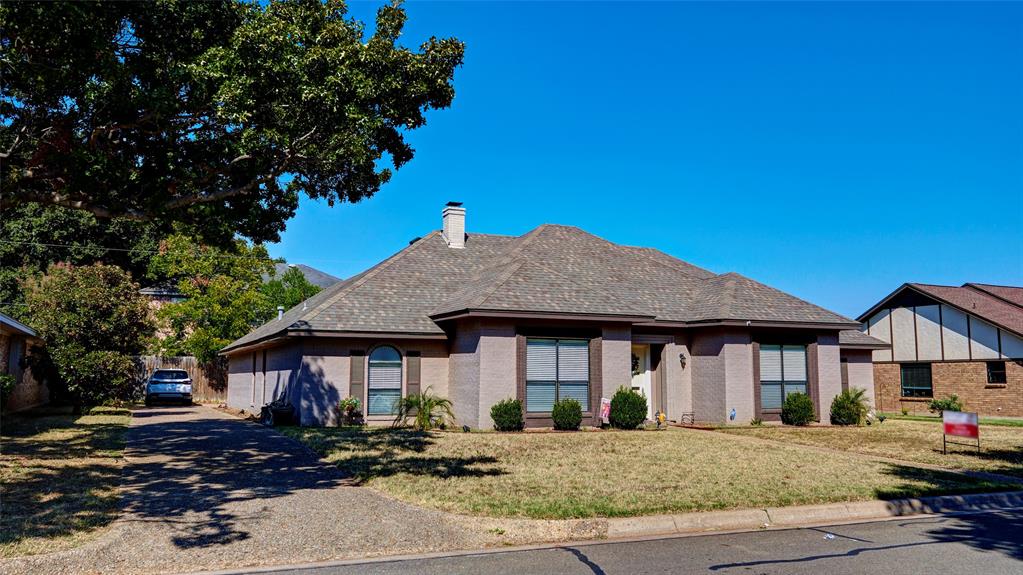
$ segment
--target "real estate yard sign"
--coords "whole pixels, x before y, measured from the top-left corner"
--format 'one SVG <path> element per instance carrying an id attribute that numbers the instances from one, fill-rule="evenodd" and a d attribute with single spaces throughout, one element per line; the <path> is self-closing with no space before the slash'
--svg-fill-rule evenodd
<path id="1" fill-rule="evenodd" d="M 978 414 L 969 412 L 943 411 L 942 415 L 943 421 L 943 453 L 947 453 L 948 436 L 963 437 L 976 440 L 976 447 L 980 452 L 979 427 Z"/>
<path id="2" fill-rule="evenodd" d="M 610 404 L 610 400 L 607 398 L 601 398 L 600 413 L 601 420 L 605 424 L 609 424 Z"/>

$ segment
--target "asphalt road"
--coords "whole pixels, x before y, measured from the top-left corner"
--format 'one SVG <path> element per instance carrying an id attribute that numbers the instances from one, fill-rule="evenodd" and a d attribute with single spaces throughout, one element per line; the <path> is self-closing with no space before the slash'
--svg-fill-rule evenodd
<path id="1" fill-rule="evenodd" d="M 275 571 L 279 575 L 436 574 L 471 574 L 484 573 L 613 575 L 712 573 L 731 574 L 819 574 L 834 575 L 880 573 L 889 574 L 935 574 L 956 573 L 994 575 L 1023 573 L 1023 510 L 887 521 L 825 528 L 811 528 L 688 537 L 628 542 L 608 542 L 542 549 Z"/>

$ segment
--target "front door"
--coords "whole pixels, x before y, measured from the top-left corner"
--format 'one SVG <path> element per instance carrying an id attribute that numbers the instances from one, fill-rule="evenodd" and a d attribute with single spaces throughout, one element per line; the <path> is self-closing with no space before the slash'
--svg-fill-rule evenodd
<path id="1" fill-rule="evenodd" d="M 646 397 L 648 410 L 647 415 L 647 419 L 653 419 L 652 390 L 652 384 L 650 354 L 650 347 L 647 343 L 642 345 L 632 345 L 632 377 L 631 386 L 633 390 L 642 394 Z"/>

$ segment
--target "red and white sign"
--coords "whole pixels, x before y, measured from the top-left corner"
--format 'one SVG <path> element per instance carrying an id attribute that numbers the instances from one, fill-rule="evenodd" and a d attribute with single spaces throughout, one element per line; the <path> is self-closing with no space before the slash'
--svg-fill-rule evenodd
<path id="1" fill-rule="evenodd" d="M 610 404 L 610 400 L 606 398 L 601 398 L 600 413 L 601 420 L 605 424 L 609 424 Z"/>
<path id="2" fill-rule="evenodd" d="M 979 439 L 979 435 L 978 414 L 967 412 L 943 411 L 943 417 L 944 435 L 964 437 L 974 439 Z"/>

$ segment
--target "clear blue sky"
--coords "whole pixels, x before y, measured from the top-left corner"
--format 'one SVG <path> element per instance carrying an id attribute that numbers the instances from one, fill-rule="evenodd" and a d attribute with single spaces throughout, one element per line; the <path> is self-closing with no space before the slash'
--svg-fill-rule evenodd
<path id="1" fill-rule="evenodd" d="M 864 3 L 760 4 L 411 2 L 404 43 L 416 46 L 429 35 L 456 36 L 467 43 L 465 65 L 456 74 L 456 99 L 450 109 L 430 113 L 428 126 L 410 136 L 418 154 L 371 200 L 332 208 L 306 199 L 272 254 L 344 277 L 358 273 L 440 226 L 440 207 L 451 199 L 466 203 L 468 232 L 521 234 L 544 222 L 575 225 L 614 242 L 653 247 L 721 274 L 733 270 L 853 318 L 906 281 L 957 284 L 967 281 L 1023 285 L 1023 4 L 896 4 Z M 354 3 L 352 13 L 361 20 L 372 19 L 376 3 Z"/>

